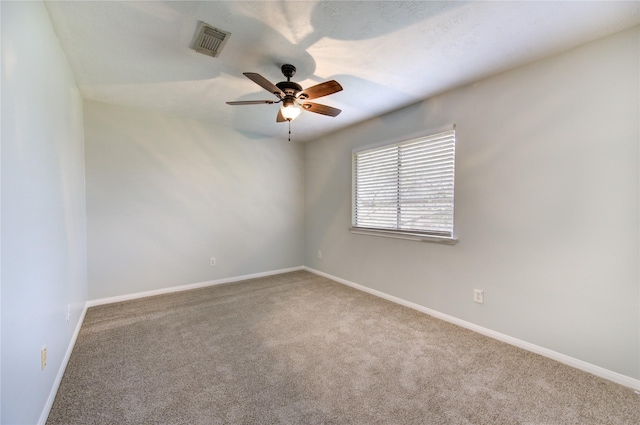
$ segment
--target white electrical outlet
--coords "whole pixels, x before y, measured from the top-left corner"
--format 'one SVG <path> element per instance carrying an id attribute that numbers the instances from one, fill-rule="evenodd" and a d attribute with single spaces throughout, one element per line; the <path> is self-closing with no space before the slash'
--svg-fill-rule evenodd
<path id="1" fill-rule="evenodd" d="M 322 259 L 322 251 L 318 251 L 317 256 L 318 259 Z"/>
<path id="2" fill-rule="evenodd" d="M 70 318 L 71 311 L 71 307 L 69 303 L 67 306 L 66 319 L 66 321 L 69 322 Z"/>
<path id="3" fill-rule="evenodd" d="M 210 267 L 212 267 L 216 266 L 216 259 L 213 257 L 211 257 L 210 260 Z"/>
<path id="4" fill-rule="evenodd" d="M 41 370 L 44 370 L 47 364 L 47 349 L 46 344 L 41 350 Z"/>
<path id="5" fill-rule="evenodd" d="M 474 302 L 478 303 L 483 304 L 483 295 L 484 291 L 480 289 L 474 289 Z"/>

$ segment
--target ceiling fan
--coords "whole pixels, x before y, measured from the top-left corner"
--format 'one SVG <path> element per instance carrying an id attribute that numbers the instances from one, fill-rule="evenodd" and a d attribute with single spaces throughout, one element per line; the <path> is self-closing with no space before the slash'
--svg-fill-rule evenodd
<path id="1" fill-rule="evenodd" d="M 329 95 L 344 90 L 337 81 L 333 80 L 318 84 L 308 88 L 304 89 L 298 84 L 289 80 L 295 75 L 296 70 L 295 66 L 288 64 L 284 64 L 281 68 L 282 72 L 287 79 L 287 81 L 280 82 L 275 85 L 262 76 L 256 73 L 245 72 L 244 75 L 263 88 L 276 96 L 279 100 L 234 101 L 225 103 L 232 105 L 246 105 L 283 103 L 276 118 L 276 122 L 284 122 L 293 120 L 300 114 L 301 110 L 307 110 L 316 113 L 334 117 L 340 114 L 341 110 L 336 108 L 308 101 L 309 100 Z"/>

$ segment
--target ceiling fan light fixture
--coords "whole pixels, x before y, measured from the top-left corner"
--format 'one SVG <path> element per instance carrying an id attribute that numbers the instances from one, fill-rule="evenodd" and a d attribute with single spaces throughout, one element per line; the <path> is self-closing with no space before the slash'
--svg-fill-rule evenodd
<path id="1" fill-rule="evenodd" d="M 283 103 L 281 107 L 281 111 L 282 115 L 287 121 L 291 121 L 295 119 L 300 113 L 301 109 L 297 103 L 294 99 L 290 97 L 286 97 L 283 101 Z"/>

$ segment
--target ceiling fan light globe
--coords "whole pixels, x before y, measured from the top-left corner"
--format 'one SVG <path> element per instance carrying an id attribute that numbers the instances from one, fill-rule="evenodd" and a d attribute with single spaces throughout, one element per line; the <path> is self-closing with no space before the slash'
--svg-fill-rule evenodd
<path id="1" fill-rule="evenodd" d="M 299 106 L 294 102 L 292 102 L 286 105 L 283 104 L 281 107 L 281 111 L 282 115 L 285 119 L 289 121 L 293 120 L 300 114 L 301 110 Z"/>

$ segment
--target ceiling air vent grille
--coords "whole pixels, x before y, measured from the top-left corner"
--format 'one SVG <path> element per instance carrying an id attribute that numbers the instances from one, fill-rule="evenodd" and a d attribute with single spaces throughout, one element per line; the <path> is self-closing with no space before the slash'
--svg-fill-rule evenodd
<path id="1" fill-rule="evenodd" d="M 198 52 L 213 57 L 218 57 L 221 51 L 231 34 L 230 33 L 213 27 L 203 22 L 200 22 L 196 31 L 193 49 Z"/>

